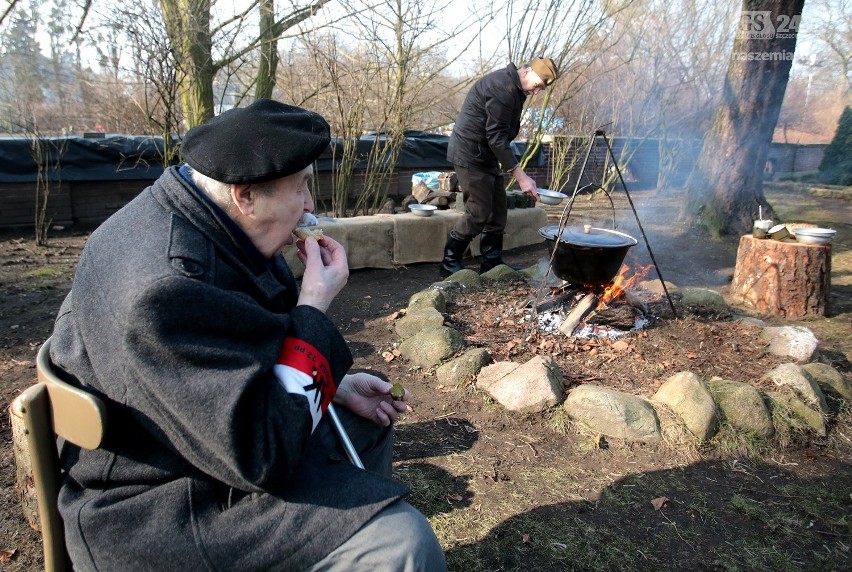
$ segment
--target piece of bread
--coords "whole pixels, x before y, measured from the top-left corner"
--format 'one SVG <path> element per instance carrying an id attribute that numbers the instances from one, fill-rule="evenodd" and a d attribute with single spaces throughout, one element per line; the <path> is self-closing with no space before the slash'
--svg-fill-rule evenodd
<path id="1" fill-rule="evenodd" d="M 304 240 L 311 236 L 315 238 L 319 242 L 324 236 L 323 229 L 319 227 L 296 227 L 292 232 L 296 237 L 297 239 Z"/>

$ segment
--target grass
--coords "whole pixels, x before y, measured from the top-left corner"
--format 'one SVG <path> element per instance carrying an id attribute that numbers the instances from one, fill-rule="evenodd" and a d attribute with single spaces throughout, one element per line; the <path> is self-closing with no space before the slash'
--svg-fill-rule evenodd
<path id="1" fill-rule="evenodd" d="M 639 570 L 671 571 L 693 569 L 764 571 L 841 570 L 849 562 L 852 543 L 852 488 L 847 477 L 838 481 L 831 475 L 812 478 L 789 473 L 771 460 L 783 453 L 758 439 L 739 441 L 728 435 L 734 444 L 727 447 L 751 456 L 730 460 L 731 453 L 720 450 L 721 443 L 703 444 L 705 457 L 717 455 L 721 458 L 644 472 L 640 458 L 644 453 L 663 454 L 665 444 L 650 450 L 614 441 L 613 449 L 582 453 L 584 461 L 596 456 L 599 466 L 539 451 L 535 463 L 512 465 L 505 480 L 499 477 L 501 466 L 495 474 L 486 474 L 487 460 L 467 452 L 433 459 L 437 464 L 401 463 L 396 475 L 412 487 L 411 502 L 428 516 L 446 553 L 450 570 L 462 572 L 598 571 Z M 664 497 L 669 499 L 658 511 L 650 501 Z M 516 451 L 524 451 L 524 443 L 512 443 Z M 624 469 L 636 463 L 633 473 Z"/>
<path id="2" fill-rule="evenodd" d="M 740 457 L 753 458 L 761 458 L 773 448 L 772 441 L 754 432 L 741 429 L 734 429 L 728 421 L 724 420 L 719 423 L 719 428 L 713 440 L 719 451 L 726 455 L 732 455 Z"/>

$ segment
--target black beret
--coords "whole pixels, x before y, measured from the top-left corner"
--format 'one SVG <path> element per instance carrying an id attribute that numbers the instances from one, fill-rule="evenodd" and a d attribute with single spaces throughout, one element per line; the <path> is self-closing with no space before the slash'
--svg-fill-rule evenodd
<path id="1" fill-rule="evenodd" d="M 330 127 L 322 116 L 304 109 L 268 99 L 261 99 L 244 108 L 233 108 L 189 130 L 185 135 L 182 147 L 183 160 L 198 172 L 220 182 L 242 184 L 259 183 L 288 176 L 305 168 L 321 155 L 330 144 Z"/>

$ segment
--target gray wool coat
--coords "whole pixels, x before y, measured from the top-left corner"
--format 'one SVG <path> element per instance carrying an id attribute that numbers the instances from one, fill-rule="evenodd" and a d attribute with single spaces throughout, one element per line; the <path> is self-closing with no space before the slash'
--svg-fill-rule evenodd
<path id="1" fill-rule="evenodd" d="M 273 374 L 285 337 L 310 343 L 327 361 L 336 385 L 353 362 L 343 337 L 322 311 L 297 305 L 296 281 L 281 257 L 269 263 L 250 251 L 173 166 L 151 186 L 97 229 L 86 242 L 71 291 L 60 309 L 53 332 L 51 358 L 63 378 L 104 398 L 108 412 L 107 440 L 102 450 L 86 451 L 66 443 L 61 452 L 66 474 L 59 498 L 73 565 L 80 570 L 298 570 L 315 563 L 347 539 L 381 509 L 408 493 L 403 483 L 352 467 L 311 433 L 312 421 L 307 398 L 286 391 Z"/>

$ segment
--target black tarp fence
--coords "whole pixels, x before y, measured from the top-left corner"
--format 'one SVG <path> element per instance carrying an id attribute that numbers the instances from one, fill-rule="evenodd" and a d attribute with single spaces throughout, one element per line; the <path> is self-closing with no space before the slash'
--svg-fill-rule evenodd
<path id="1" fill-rule="evenodd" d="M 0 183 L 21 183 L 37 181 L 38 167 L 33 146 L 37 144 L 41 146 L 46 179 L 53 181 L 93 181 L 155 179 L 163 172 L 163 138 L 120 135 L 108 135 L 95 138 L 81 137 L 21 138 L 0 137 Z"/>
<path id="2" fill-rule="evenodd" d="M 163 139 L 158 137 L 105 134 L 97 137 L 57 137 L 34 139 L 19 137 L 0 137 L 0 183 L 20 183 L 35 182 L 38 177 L 38 166 L 34 158 L 33 145 L 37 143 L 41 146 L 44 158 L 42 162 L 47 179 L 53 181 L 67 181 L 154 180 L 163 173 Z M 408 131 L 397 164 L 398 169 L 451 169 L 452 165 L 445 159 L 449 136 L 418 131 Z M 368 159 L 373 145 L 387 141 L 387 136 L 379 134 L 369 134 L 361 137 L 358 142 L 355 169 L 368 168 Z M 343 139 L 334 138 L 330 147 L 316 162 L 316 171 L 329 171 L 340 162 L 343 152 Z M 540 148 L 531 160 L 530 166 L 542 166 L 545 162 Z M 525 142 L 513 142 L 513 149 L 519 158 L 527 147 Z"/>

